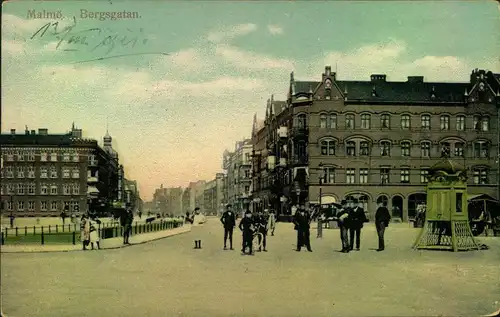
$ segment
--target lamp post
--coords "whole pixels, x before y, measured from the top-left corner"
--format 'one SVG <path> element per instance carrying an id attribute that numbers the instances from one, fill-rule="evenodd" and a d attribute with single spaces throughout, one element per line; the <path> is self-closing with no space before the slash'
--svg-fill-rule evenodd
<path id="1" fill-rule="evenodd" d="M 325 171 L 323 167 L 323 163 L 320 162 L 319 167 L 320 171 L 319 178 L 319 206 L 318 210 L 317 229 L 317 238 L 322 238 L 322 222 L 321 218 L 322 202 L 322 190 L 323 180 L 325 177 Z"/>

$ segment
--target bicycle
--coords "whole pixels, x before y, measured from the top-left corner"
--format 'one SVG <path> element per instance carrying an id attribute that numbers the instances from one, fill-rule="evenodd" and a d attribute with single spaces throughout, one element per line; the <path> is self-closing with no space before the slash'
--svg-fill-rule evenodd
<path id="1" fill-rule="evenodd" d="M 254 232 L 252 238 L 252 250 L 255 251 L 261 248 L 262 246 L 263 241 L 264 237 L 263 233 L 256 231 L 258 232 Z"/>

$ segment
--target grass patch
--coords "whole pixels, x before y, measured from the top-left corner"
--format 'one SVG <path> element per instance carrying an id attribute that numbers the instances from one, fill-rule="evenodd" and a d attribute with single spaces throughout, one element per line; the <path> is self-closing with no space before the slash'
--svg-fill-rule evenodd
<path id="1" fill-rule="evenodd" d="M 17 244 L 41 244 L 42 234 L 27 234 L 29 235 L 7 236 L 4 240 L 4 245 Z M 53 233 L 51 234 L 44 234 L 44 244 L 73 244 L 73 233 Z M 79 244 L 80 238 L 80 233 L 77 232 L 75 238 L 75 242 Z"/>

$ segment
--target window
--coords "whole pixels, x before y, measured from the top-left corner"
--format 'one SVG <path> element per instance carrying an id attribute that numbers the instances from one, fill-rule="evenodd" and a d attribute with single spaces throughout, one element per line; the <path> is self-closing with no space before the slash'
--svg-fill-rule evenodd
<path id="1" fill-rule="evenodd" d="M 382 141 L 380 144 L 381 152 L 381 156 L 390 156 L 390 142 L 388 141 Z"/>
<path id="2" fill-rule="evenodd" d="M 473 170 L 473 183 L 476 184 L 482 185 L 483 184 L 487 184 L 488 182 L 488 171 L 485 169 L 481 168 L 477 168 Z"/>
<path id="3" fill-rule="evenodd" d="M 15 188 L 14 184 L 8 184 L 7 187 L 7 194 L 14 194 L 15 192 Z"/>
<path id="4" fill-rule="evenodd" d="M 79 153 L 74 153 L 72 156 L 72 161 L 75 162 L 79 162 Z"/>
<path id="5" fill-rule="evenodd" d="M 456 142 L 454 145 L 454 156 L 457 157 L 464 157 L 464 152 L 465 144 L 461 142 Z"/>
<path id="6" fill-rule="evenodd" d="M 35 170 L 34 166 L 28 166 L 27 169 L 27 177 L 30 178 L 35 178 Z"/>
<path id="7" fill-rule="evenodd" d="M 24 167 L 17 167 L 17 177 L 20 178 L 24 178 L 25 176 L 24 171 Z"/>
<path id="8" fill-rule="evenodd" d="M 408 169 L 402 169 L 400 173 L 401 177 L 400 176 L 401 182 L 402 183 L 409 183 L 410 179 L 410 170 Z"/>
<path id="9" fill-rule="evenodd" d="M 474 129 L 477 131 L 485 131 L 483 132 L 489 131 L 489 117 L 476 115 L 473 117 L 473 121 Z"/>
<path id="10" fill-rule="evenodd" d="M 346 129 L 354 129 L 355 127 L 355 116 L 352 114 L 346 114 L 345 119 Z"/>
<path id="11" fill-rule="evenodd" d="M 295 153 L 297 157 L 297 158 L 301 159 L 305 159 L 307 156 L 307 148 L 305 142 L 301 141 L 300 140 L 295 148 Z"/>
<path id="12" fill-rule="evenodd" d="M 40 187 L 40 194 L 43 195 L 47 195 L 48 193 L 48 186 L 45 184 L 41 184 Z"/>
<path id="13" fill-rule="evenodd" d="M 62 177 L 65 178 L 70 178 L 70 169 L 66 167 L 63 168 L 63 173 Z"/>
<path id="14" fill-rule="evenodd" d="M 44 152 L 41 152 L 40 155 L 40 160 L 43 161 L 47 161 L 48 159 L 48 154 Z"/>
<path id="15" fill-rule="evenodd" d="M 97 160 L 95 155 L 89 155 L 89 165 L 94 166 L 98 165 L 97 164 Z M 247 153 L 248 157 L 248 163 L 250 160 L 250 153 Z"/>
<path id="16" fill-rule="evenodd" d="M 327 117 L 327 123 L 326 127 L 332 129 L 337 129 L 337 115 L 335 114 L 329 114 Z"/>
<path id="17" fill-rule="evenodd" d="M 441 115 L 440 118 L 440 129 L 443 131 L 448 131 L 450 127 L 450 117 L 447 115 Z"/>
<path id="18" fill-rule="evenodd" d="M 10 162 L 14 161 L 14 155 L 12 154 L 7 154 L 6 157 L 6 161 L 12 161 Z"/>
<path id="19" fill-rule="evenodd" d="M 31 162 L 35 161 L 35 155 L 33 153 L 29 153 L 27 156 L 27 161 L 31 161 Z"/>
<path id="20" fill-rule="evenodd" d="M 34 211 L 35 209 L 35 201 L 28 201 L 28 210 L 30 211 Z"/>
<path id="21" fill-rule="evenodd" d="M 426 141 L 425 141 L 421 143 L 421 157 L 430 157 L 430 150 L 431 146 L 430 142 Z"/>
<path id="22" fill-rule="evenodd" d="M 297 128 L 301 129 L 305 129 L 307 126 L 307 118 L 305 114 L 298 114 L 296 118 L 296 124 Z"/>
<path id="23" fill-rule="evenodd" d="M 483 117 L 482 120 L 481 131 L 489 131 L 489 118 L 487 117 Z"/>
<path id="24" fill-rule="evenodd" d="M 72 189 L 72 194 L 75 195 L 79 195 L 80 191 L 80 185 L 78 184 L 73 184 Z M 248 192 L 247 190 L 246 192 Z"/>
<path id="25" fill-rule="evenodd" d="M 78 201 L 71 201 L 70 204 L 70 210 L 73 211 L 78 211 L 79 209 L 79 205 Z"/>
<path id="26" fill-rule="evenodd" d="M 58 202 L 56 201 L 51 201 L 50 208 L 51 211 L 56 211 L 58 207 Z"/>
<path id="27" fill-rule="evenodd" d="M 28 194 L 30 195 L 34 195 L 36 194 L 35 189 L 35 184 L 31 183 L 33 184 L 28 184 L 27 186 L 28 190 Z"/>
<path id="28" fill-rule="evenodd" d="M 459 131 L 465 131 L 466 126 L 465 125 L 465 116 L 461 115 L 456 117 L 456 130 Z"/>
<path id="29" fill-rule="evenodd" d="M 24 205 L 24 201 L 18 201 L 17 204 L 17 210 L 19 211 L 23 211 L 25 207 Z"/>
<path id="30" fill-rule="evenodd" d="M 366 156 L 370 155 L 370 147 L 369 142 L 365 141 L 361 141 L 360 144 L 360 155 L 362 156 Z"/>
<path id="31" fill-rule="evenodd" d="M 244 173 L 244 178 L 250 178 L 250 170 L 245 170 Z"/>
<path id="32" fill-rule="evenodd" d="M 388 114 L 382 114 L 381 117 L 381 128 L 386 129 L 386 128 L 390 128 L 390 115 Z"/>
<path id="33" fill-rule="evenodd" d="M 52 162 L 57 162 L 57 153 L 51 153 L 50 160 Z"/>
<path id="34" fill-rule="evenodd" d="M 427 183 L 428 183 L 428 181 L 429 171 L 426 169 L 422 169 L 420 172 L 420 181 L 422 184 Z"/>
<path id="35" fill-rule="evenodd" d="M 48 178 L 48 171 L 47 167 L 40 167 L 40 178 Z"/>
<path id="36" fill-rule="evenodd" d="M 17 157 L 18 161 L 24 161 L 24 154 L 20 153 L 22 154 L 18 154 Z"/>
<path id="37" fill-rule="evenodd" d="M 12 166 L 7 166 L 6 169 L 6 177 L 9 178 L 13 178 L 14 176 L 14 170 Z"/>
<path id="38" fill-rule="evenodd" d="M 325 114 L 321 114 L 320 117 L 320 128 L 326 128 L 327 124 L 327 115 Z"/>
<path id="39" fill-rule="evenodd" d="M 474 157 L 477 158 L 488 158 L 489 156 L 489 148 L 488 144 L 484 141 L 479 141 L 474 143 Z"/>
<path id="40" fill-rule="evenodd" d="M 80 177 L 79 170 L 80 169 L 76 168 L 72 170 L 72 178 L 78 178 Z"/>
<path id="41" fill-rule="evenodd" d="M 368 169 L 364 168 L 361 168 L 359 174 L 359 183 L 365 184 L 368 183 Z"/>
<path id="42" fill-rule="evenodd" d="M 381 180 L 381 184 L 388 184 L 390 181 L 390 169 L 386 168 L 382 168 L 380 171 Z"/>
<path id="43" fill-rule="evenodd" d="M 7 201 L 7 210 L 11 211 L 15 208 L 14 207 L 13 201 Z"/>
<path id="44" fill-rule="evenodd" d="M 361 128 L 364 129 L 370 129 L 371 123 L 371 115 L 369 114 L 362 114 L 361 117 Z"/>
<path id="45" fill-rule="evenodd" d="M 51 166 L 50 169 L 50 177 L 53 178 L 57 178 L 57 170 L 55 166 Z"/>
<path id="46" fill-rule="evenodd" d="M 430 130 L 431 126 L 431 119 L 430 115 L 422 115 L 421 118 L 421 128 L 424 130 Z"/>
<path id="47" fill-rule="evenodd" d="M 322 182 L 324 184 L 331 184 L 335 183 L 335 168 L 331 167 L 324 167 L 323 170 L 324 176 Z"/>
<path id="48" fill-rule="evenodd" d="M 57 195 L 58 193 L 58 189 L 57 185 L 51 185 L 50 190 L 50 194 L 53 195 Z"/>
<path id="49" fill-rule="evenodd" d="M 70 195 L 71 193 L 71 188 L 69 184 L 63 184 L 63 194 L 66 195 Z"/>
<path id="50" fill-rule="evenodd" d="M 70 160 L 70 153 L 63 153 L 63 161 L 65 162 L 69 162 Z"/>
<path id="51" fill-rule="evenodd" d="M 354 184 L 355 182 L 355 169 L 351 168 L 348 168 L 346 174 L 346 182 L 349 184 Z"/>
<path id="52" fill-rule="evenodd" d="M 449 158 L 450 156 L 451 150 L 451 146 L 449 142 L 442 142 L 441 145 L 441 157 L 444 158 Z"/>
<path id="53" fill-rule="evenodd" d="M 410 154 L 411 147 L 411 143 L 407 141 L 405 141 L 401 143 L 401 146 L 402 156 L 409 157 L 411 153 Z"/>
<path id="54" fill-rule="evenodd" d="M 17 184 L 17 191 L 18 195 L 24 195 L 25 193 L 25 185 L 23 184 Z"/>
<path id="55" fill-rule="evenodd" d="M 335 155 L 335 148 L 336 146 L 335 141 L 331 140 L 325 140 L 321 141 L 321 155 L 324 155 L 331 156 Z"/>
<path id="56" fill-rule="evenodd" d="M 250 186 L 246 185 L 245 188 L 245 193 L 249 193 L 250 191 Z"/>
<path id="57" fill-rule="evenodd" d="M 410 129 L 410 115 L 404 114 L 406 115 L 402 115 L 401 120 L 401 129 L 407 130 Z"/>
<path id="58" fill-rule="evenodd" d="M 346 145 L 346 152 L 347 156 L 355 156 L 356 154 L 356 143 L 353 141 L 348 141 Z"/>
<path id="59" fill-rule="evenodd" d="M 481 116 L 476 115 L 474 116 L 473 117 L 473 122 L 474 130 L 479 131 L 480 131 L 481 127 Z"/>
<path id="60" fill-rule="evenodd" d="M 47 201 L 40 201 L 40 210 L 42 211 L 46 211 L 47 209 Z"/>

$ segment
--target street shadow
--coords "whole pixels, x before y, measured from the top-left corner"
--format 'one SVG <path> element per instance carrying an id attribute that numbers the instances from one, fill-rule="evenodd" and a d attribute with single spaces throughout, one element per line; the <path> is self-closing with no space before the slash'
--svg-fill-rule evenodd
<path id="1" fill-rule="evenodd" d="M 369 248 L 369 250 L 373 251 L 377 251 L 379 249 L 375 248 Z"/>

